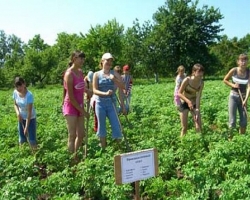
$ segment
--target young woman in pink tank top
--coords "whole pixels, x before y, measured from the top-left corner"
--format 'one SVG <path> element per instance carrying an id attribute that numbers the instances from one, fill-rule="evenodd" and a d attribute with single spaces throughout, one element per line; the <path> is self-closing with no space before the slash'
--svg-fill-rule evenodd
<path id="1" fill-rule="evenodd" d="M 84 109 L 84 100 L 83 95 L 85 91 L 85 86 L 83 74 L 81 68 L 84 62 L 85 56 L 84 52 L 78 51 L 74 51 L 71 56 L 71 60 L 69 64 L 69 67 L 65 73 L 64 78 L 64 85 L 65 93 L 63 105 L 63 114 L 66 120 L 68 131 L 68 150 L 76 155 L 74 155 L 76 161 L 79 160 L 77 156 L 77 151 L 82 144 L 85 133 L 84 130 L 84 117 L 88 117 L 88 113 Z"/>

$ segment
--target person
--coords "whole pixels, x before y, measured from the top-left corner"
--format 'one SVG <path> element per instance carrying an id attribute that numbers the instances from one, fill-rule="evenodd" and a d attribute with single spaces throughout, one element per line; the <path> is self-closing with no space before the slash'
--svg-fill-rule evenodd
<path id="1" fill-rule="evenodd" d="M 14 81 L 15 91 L 14 89 L 13 95 L 14 103 L 14 107 L 18 120 L 19 145 L 20 144 L 21 145 L 26 142 L 30 142 L 29 143 L 33 150 L 37 148 L 36 129 L 36 111 L 34 105 L 34 97 L 32 93 L 27 89 L 25 81 L 22 77 L 16 77 Z"/>
<path id="2" fill-rule="evenodd" d="M 86 92 L 85 84 L 82 70 L 81 69 L 85 59 L 85 54 L 82 52 L 77 50 L 72 53 L 70 62 L 64 76 L 64 86 L 66 93 L 64 98 L 63 107 L 63 114 L 66 120 L 67 127 L 68 131 L 68 148 L 69 152 L 74 154 L 75 161 L 78 161 L 77 152 L 79 148 L 82 144 L 85 133 L 84 128 L 84 117 L 89 117 L 87 113 L 84 108 L 84 92 Z"/>
<path id="3" fill-rule="evenodd" d="M 240 127 L 239 129 L 239 133 L 243 135 L 246 131 L 247 123 L 247 112 L 246 108 L 249 95 L 250 87 L 250 82 L 249 69 L 247 68 L 248 60 L 248 56 L 245 54 L 240 54 L 237 60 L 237 64 L 238 66 L 231 69 L 225 76 L 223 80 L 223 82 L 231 88 L 229 96 L 228 106 L 229 116 L 229 128 L 231 129 L 236 128 L 236 113 L 238 109 L 240 119 L 239 122 Z M 230 81 L 231 77 L 234 80 Z"/>
<path id="4" fill-rule="evenodd" d="M 178 110 L 179 108 L 181 103 L 180 98 L 178 95 L 178 91 L 180 87 L 182 82 L 186 76 L 185 71 L 185 69 L 183 65 L 180 65 L 177 69 L 176 74 L 177 72 L 177 75 L 175 81 L 174 97 L 174 103 L 177 108 Z"/>
<path id="5" fill-rule="evenodd" d="M 124 94 L 123 100 L 124 98 L 125 102 L 125 107 L 128 114 L 130 106 L 131 98 L 131 94 L 133 82 L 133 79 L 131 75 L 130 74 L 130 70 L 129 65 L 125 65 L 124 67 L 123 65 L 123 72 L 122 79 L 125 84 L 125 90 L 123 90 Z"/>
<path id="6" fill-rule="evenodd" d="M 91 92 L 91 95 L 87 95 L 87 100 L 90 105 L 91 106 L 94 113 L 94 128 L 93 128 L 96 133 L 97 131 L 98 124 L 97 119 L 97 117 L 95 111 L 95 100 L 96 96 L 97 95 L 93 94 L 93 75 L 94 75 L 93 71 L 89 71 L 86 77 L 85 76 L 85 81 L 87 85 L 87 86 Z"/>
<path id="7" fill-rule="evenodd" d="M 202 92 L 204 85 L 203 79 L 204 69 L 202 65 L 200 64 L 195 64 L 192 69 L 192 73 L 190 77 L 189 76 L 184 79 L 178 91 L 178 95 L 181 99 L 181 103 L 179 109 L 180 113 L 181 127 L 182 125 L 181 133 L 181 137 L 185 135 L 187 131 L 188 125 L 188 117 L 189 111 L 191 112 L 195 125 L 195 127 L 197 132 L 201 132 L 201 124 L 200 105 L 200 101 Z"/>
<path id="8" fill-rule="evenodd" d="M 88 91 L 88 93 L 86 93 L 85 98 L 87 104 L 90 104 L 91 99 L 93 95 L 92 90 L 93 92 L 93 85 L 92 87 L 93 79 L 93 73 L 94 75 L 93 71 L 89 71 L 87 75 L 87 76 L 84 77 L 85 84 Z"/>
<path id="9" fill-rule="evenodd" d="M 94 73 L 93 82 L 93 92 L 96 96 L 96 102 L 95 111 L 97 116 L 98 124 L 97 135 L 100 140 L 100 145 L 103 149 L 107 146 L 106 137 L 107 134 L 106 129 L 106 118 L 108 118 L 111 126 L 112 132 L 112 138 L 118 142 L 122 139 L 122 134 L 120 124 L 115 105 L 115 99 L 116 101 L 114 90 L 116 85 L 121 91 L 125 88 L 120 75 L 115 71 L 111 69 L 112 63 L 114 59 L 110 53 L 104 53 L 101 59 L 100 66 L 102 69 Z M 124 104 L 122 104 L 123 111 L 125 114 Z"/>
<path id="10" fill-rule="evenodd" d="M 118 74 L 122 75 L 121 67 L 118 65 L 117 64 L 114 68 L 114 72 L 115 70 Z"/>
<path id="11" fill-rule="evenodd" d="M 120 114 L 121 112 L 121 108 L 119 99 L 123 98 L 124 97 L 119 97 L 119 98 L 118 100 L 117 91 L 118 88 L 115 84 L 114 92 L 116 96 L 116 108 L 118 113 Z M 121 76 L 122 75 L 122 71 L 120 66 L 118 65 L 117 64 L 114 68 L 114 72 L 115 71 Z M 118 92 L 118 95 L 123 95 L 123 93 Z"/>

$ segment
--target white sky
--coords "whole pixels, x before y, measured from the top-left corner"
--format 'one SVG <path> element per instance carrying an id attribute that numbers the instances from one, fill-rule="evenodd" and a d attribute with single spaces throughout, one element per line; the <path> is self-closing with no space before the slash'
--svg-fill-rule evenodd
<path id="1" fill-rule="evenodd" d="M 48 44 L 53 45 L 58 33 L 65 32 L 69 34 L 75 33 L 78 34 L 81 32 L 84 34 L 88 32 L 91 26 L 95 27 L 98 24 L 102 25 L 108 22 L 108 20 L 116 19 L 120 25 L 124 24 L 125 28 L 132 27 L 134 19 L 138 18 L 141 24 L 148 20 L 152 21 L 153 14 L 157 11 L 160 6 L 164 5 L 165 0 L 0 0 L 0 6 L 1 10 L 0 15 L 0 30 L 2 30 L 8 35 L 13 34 L 20 38 L 26 43 L 37 34 L 40 34 L 42 39 Z M 250 0 L 200 0 L 199 6 L 206 4 L 209 6 L 213 6 L 220 9 L 225 18 L 220 22 L 225 30 L 222 34 L 226 34 L 230 38 L 236 37 L 241 38 L 250 32 L 250 25 L 249 21 L 250 17 Z"/>

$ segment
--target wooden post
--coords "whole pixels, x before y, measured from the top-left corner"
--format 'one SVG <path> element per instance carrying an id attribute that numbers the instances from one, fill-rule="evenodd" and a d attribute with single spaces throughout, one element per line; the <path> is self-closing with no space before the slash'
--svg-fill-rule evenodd
<path id="1" fill-rule="evenodd" d="M 136 200 L 140 200 L 140 195 L 139 186 L 139 182 L 141 181 L 135 181 L 135 194 L 134 199 Z"/>

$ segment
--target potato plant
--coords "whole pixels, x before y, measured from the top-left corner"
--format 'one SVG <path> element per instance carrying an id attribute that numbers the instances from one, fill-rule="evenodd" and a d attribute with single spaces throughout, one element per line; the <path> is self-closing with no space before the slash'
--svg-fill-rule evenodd
<path id="1" fill-rule="evenodd" d="M 131 150 L 136 151 L 154 147 L 158 150 L 159 170 L 159 176 L 140 181 L 140 194 L 142 199 L 242 199 L 250 199 L 250 186 L 250 145 L 249 126 L 246 135 L 239 135 L 235 129 L 232 139 L 229 139 L 227 105 L 229 88 L 223 85 L 221 80 L 206 80 L 201 105 L 201 112 L 203 123 L 203 129 L 202 134 L 196 134 L 190 117 L 189 128 L 186 137 L 180 138 L 180 124 L 179 115 L 173 103 L 173 97 L 174 81 L 157 84 L 134 84 L 131 111 L 128 116 L 129 125 L 124 116 L 119 116 Z M 84 145 L 78 153 L 83 157 L 80 163 L 73 165 L 71 156 L 67 150 L 67 133 L 66 124 L 61 112 L 62 94 L 62 86 L 48 86 L 44 89 L 29 87 L 35 97 L 35 105 L 37 112 L 37 134 L 39 145 L 38 151 L 32 153 L 27 143 L 21 149 L 18 144 L 17 121 L 13 107 L 12 90 L 2 90 L 0 97 L 0 137 L 0 199 L 69 199 L 128 200 L 133 198 L 134 191 L 133 184 L 116 185 L 114 174 L 114 155 L 128 152 L 124 140 L 119 146 L 111 140 L 110 127 L 108 127 L 108 146 L 104 152 L 99 148 L 97 138 L 93 129 L 93 112 L 91 116 L 89 126 L 89 135 L 88 156 L 84 160 Z"/>

